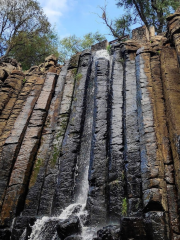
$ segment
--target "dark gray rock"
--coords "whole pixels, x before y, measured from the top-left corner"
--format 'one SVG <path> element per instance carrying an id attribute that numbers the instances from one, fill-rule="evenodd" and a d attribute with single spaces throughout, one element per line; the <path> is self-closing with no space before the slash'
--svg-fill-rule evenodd
<path id="1" fill-rule="evenodd" d="M 165 213 L 156 211 L 158 212 L 149 212 L 145 214 L 145 218 L 146 230 L 148 238 L 146 239 L 151 240 L 167 240 L 168 238 L 168 232 L 167 234 L 168 229 L 166 228 L 166 224 Z"/>
<path id="2" fill-rule="evenodd" d="M 143 218 L 131 217 L 125 217 L 127 218 L 122 218 L 121 223 L 121 240 L 127 240 L 131 239 L 138 240 L 147 240 L 147 234 L 146 236 L 145 226 L 143 220 Z"/>
<path id="3" fill-rule="evenodd" d="M 32 227 L 36 220 L 36 218 L 34 217 L 17 217 L 15 220 L 13 227 L 11 240 L 19 240 L 25 230 L 24 238 L 22 239 L 27 240 L 28 238 L 28 236 L 30 236 L 32 230 L 31 226 Z"/>
<path id="4" fill-rule="evenodd" d="M 113 226 L 114 225 L 110 226 L 112 225 L 104 227 L 102 228 L 104 229 L 100 229 L 97 233 L 97 238 L 92 239 L 94 240 L 119 240 L 120 238 L 120 227 L 115 225 Z"/>
<path id="5" fill-rule="evenodd" d="M 8 229 L 0 229 L 0 239 L 5 240 L 10 240 L 11 235 L 11 231 Z"/>
<path id="6" fill-rule="evenodd" d="M 66 237 L 65 240 L 82 240 L 82 237 L 79 235 L 73 235 Z"/>
<path id="7" fill-rule="evenodd" d="M 64 240 L 65 238 L 74 234 L 80 233 L 81 229 L 81 227 L 79 219 L 77 216 L 73 216 L 75 217 L 72 217 L 68 219 L 64 220 L 60 220 L 57 225 L 57 230 L 58 236 L 59 236 L 61 240 Z"/>

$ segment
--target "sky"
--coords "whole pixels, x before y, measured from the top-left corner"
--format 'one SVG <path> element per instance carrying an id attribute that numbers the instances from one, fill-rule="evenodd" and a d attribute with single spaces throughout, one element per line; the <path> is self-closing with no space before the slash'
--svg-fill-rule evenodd
<path id="1" fill-rule="evenodd" d="M 90 32 L 94 32 L 98 31 L 102 34 L 107 34 L 105 37 L 110 41 L 115 38 L 109 35 L 108 28 L 103 24 L 101 19 L 96 15 L 98 14 L 102 17 L 102 12 L 98 6 L 105 6 L 105 0 L 39 0 L 40 4 L 48 18 L 50 23 L 55 27 L 60 39 L 74 34 L 78 37 L 82 37 L 86 34 Z M 116 18 L 120 17 L 124 10 L 119 8 L 115 4 L 117 0 L 107 0 L 107 13 L 110 19 Z"/>

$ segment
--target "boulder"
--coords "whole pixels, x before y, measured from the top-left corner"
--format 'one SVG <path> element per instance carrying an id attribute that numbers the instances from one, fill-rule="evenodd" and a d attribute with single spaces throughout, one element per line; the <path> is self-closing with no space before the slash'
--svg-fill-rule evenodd
<path id="1" fill-rule="evenodd" d="M 79 233 L 80 233 L 81 229 L 80 222 L 79 218 L 77 216 L 73 216 L 68 219 L 62 220 L 61 219 L 57 225 L 57 230 L 58 236 L 59 236 L 61 240 L 63 240 L 69 236 Z"/>
<path id="2" fill-rule="evenodd" d="M 57 63 L 57 57 L 53 56 L 55 55 L 51 55 L 46 58 L 45 59 L 45 66 L 46 68 L 52 66 L 56 65 Z"/>
<path id="3" fill-rule="evenodd" d="M 82 240 L 82 237 L 79 235 L 73 235 L 69 236 L 66 238 L 64 239 L 67 240 Z"/>

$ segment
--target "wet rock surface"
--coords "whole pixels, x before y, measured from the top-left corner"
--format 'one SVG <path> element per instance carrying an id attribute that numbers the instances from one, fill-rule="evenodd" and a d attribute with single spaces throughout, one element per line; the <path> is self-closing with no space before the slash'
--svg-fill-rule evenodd
<path id="1" fill-rule="evenodd" d="M 116 240 L 120 239 L 120 230 L 119 226 L 105 226 L 107 227 L 103 227 L 103 229 L 98 230 L 97 235 L 97 237 L 92 240 Z"/>
<path id="2" fill-rule="evenodd" d="M 67 240 L 67 239 L 71 240 L 72 239 L 79 240 L 79 237 L 76 235 L 73 234 L 77 234 L 81 232 L 81 230 L 80 221 L 78 217 L 71 217 L 71 218 L 64 220 L 60 220 L 57 225 L 57 231 L 58 235 L 62 240 L 66 239 Z M 75 236 L 72 236 L 73 235 Z"/>
<path id="3" fill-rule="evenodd" d="M 91 51 L 87 50 L 75 55 L 63 66 L 57 65 L 57 59 L 52 55 L 46 58 L 45 62 L 23 73 L 19 64 L 14 60 L 8 60 L 0 64 L 0 227 L 0 239 L 5 240 L 47 240 L 51 239 L 72 240 L 131 240 L 175 240 L 180 239 L 180 225 L 179 221 L 180 199 L 180 152 L 179 148 L 180 130 L 180 47 L 180 38 L 179 9 L 168 18 L 168 32 L 156 37 L 152 27 L 149 35 L 144 27 L 133 30 L 133 39 L 111 45 L 111 55 L 106 51 L 107 41 L 92 47 Z"/>

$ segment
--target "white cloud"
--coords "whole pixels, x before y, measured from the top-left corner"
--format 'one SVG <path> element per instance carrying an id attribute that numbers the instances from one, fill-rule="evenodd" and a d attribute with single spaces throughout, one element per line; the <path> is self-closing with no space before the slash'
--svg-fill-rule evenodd
<path id="1" fill-rule="evenodd" d="M 76 2 L 75 0 L 39 0 L 40 4 L 41 5 L 51 24 L 59 23 L 61 17 L 67 13 L 67 12 L 71 10 L 73 6 Z"/>

